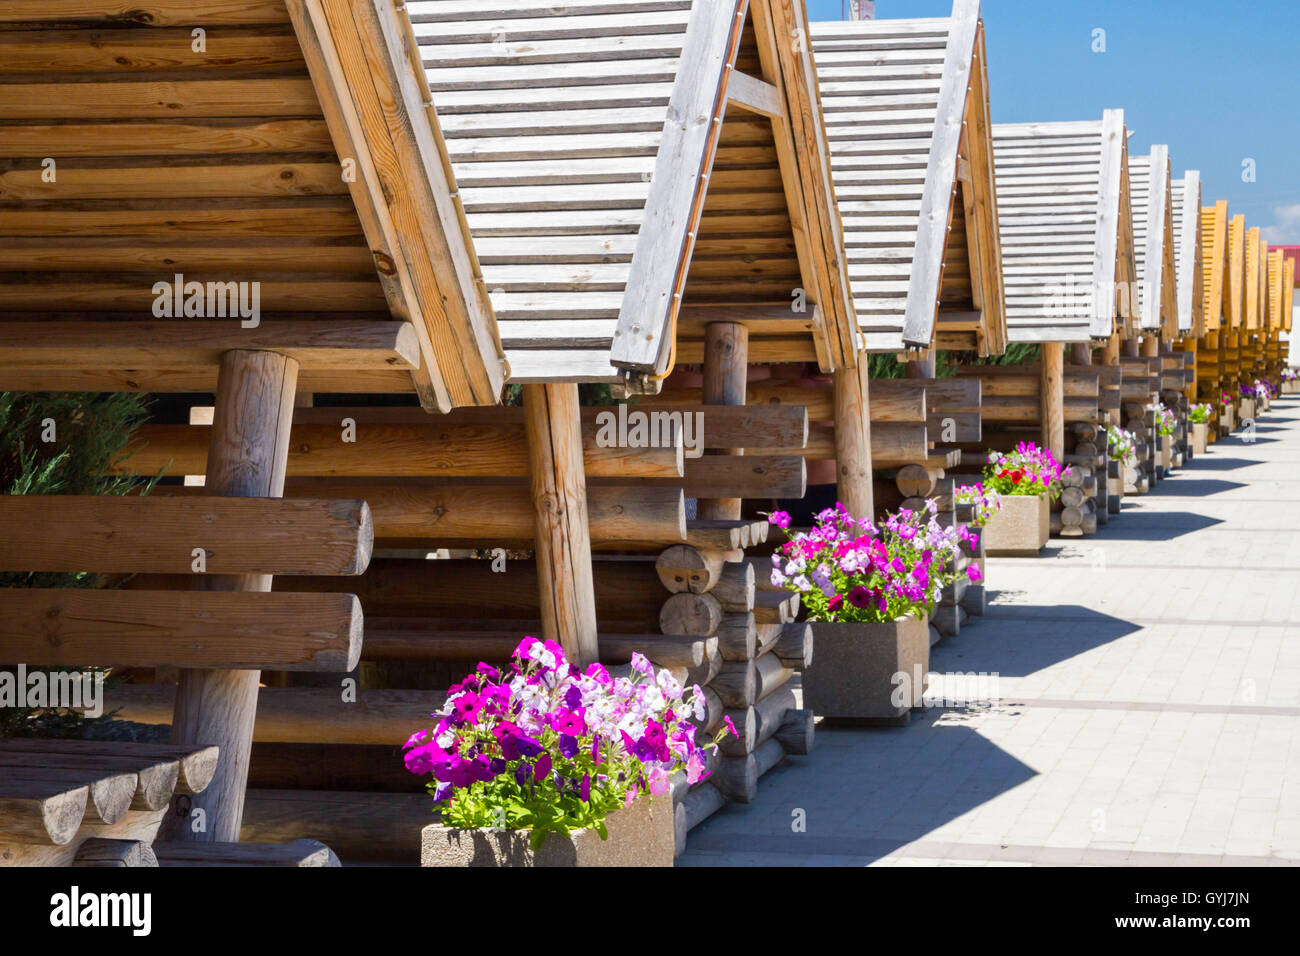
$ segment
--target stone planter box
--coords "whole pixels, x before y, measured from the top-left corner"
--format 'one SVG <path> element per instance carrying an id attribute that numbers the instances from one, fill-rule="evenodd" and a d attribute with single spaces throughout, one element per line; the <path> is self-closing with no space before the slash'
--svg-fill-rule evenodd
<path id="1" fill-rule="evenodd" d="M 1191 442 L 1194 455 L 1201 455 L 1206 453 L 1208 442 L 1208 436 L 1209 424 L 1208 423 L 1191 423 Z"/>
<path id="2" fill-rule="evenodd" d="M 1037 496 L 1023 495 L 998 495 L 1000 508 L 984 529 L 985 539 L 985 553 L 991 557 L 1034 557 L 1048 542 L 1050 535 L 1050 505 L 1046 493 Z"/>
<path id="3" fill-rule="evenodd" d="M 912 706 L 921 706 L 928 679 L 930 652 L 930 630 L 927 618 L 908 617 L 895 622 L 875 624 L 812 623 L 815 652 L 812 665 L 804 669 L 802 676 L 804 706 L 823 717 L 864 719 L 896 724 L 907 724 Z M 901 683 L 895 675 L 907 675 Z"/>
<path id="4" fill-rule="evenodd" d="M 1256 416 L 1256 404 L 1254 400 L 1250 399 L 1242 399 L 1239 404 L 1238 415 L 1239 422 L 1243 424 L 1247 420 L 1253 420 Z"/>
<path id="5" fill-rule="evenodd" d="M 1231 433 L 1235 428 L 1235 410 L 1230 406 L 1221 408 L 1220 414 L 1221 433 L 1226 435 Z"/>
<path id="6" fill-rule="evenodd" d="M 1166 474 L 1172 469 L 1172 446 L 1173 436 L 1162 436 L 1161 444 L 1158 453 L 1158 463 Z"/>
<path id="7" fill-rule="evenodd" d="M 433 824 L 422 830 L 421 867 L 672 867 L 675 849 L 674 810 L 672 799 L 666 794 L 652 800 L 647 796 L 640 797 L 629 808 L 616 811 L 605 819 L 609 839 L 603 841 L 594 829 L 571 831 L 566 838 L 551 832 L 536 853 L 529 848 L 530 830 L 478 829 L 455 829 Z"/>

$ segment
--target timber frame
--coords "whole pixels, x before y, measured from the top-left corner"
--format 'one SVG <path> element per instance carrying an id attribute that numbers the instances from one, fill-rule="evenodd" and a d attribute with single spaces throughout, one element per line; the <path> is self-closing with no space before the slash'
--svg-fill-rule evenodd
<path id="1" fill-rule="evenodd" d="M 1196 338 L 1204 335 L 1206 326 L 1203 271 L 1204 258 L 1202 228 L 1201 188 L 1200 171 L 1186 170 L 1182 179 L 1172 181 L 1173 232 L 1177 265 L 1176 276 L 1178 329 L 1180 336 Z"/>
<path id="2" fill-rule="evenodd" d="M 1122 109 L 1106 110 L 1101 121 L 998 124 L 993 129 L 998 175 L 999 207 L 1007 288 L 1008 332 L 1011 341 L 1080 343 L 1108 339 L 1115 333 L 1126 339 L 1137 331 L 1136 311 L 1127 293 L 1136 278 L 1127 137 Z"/>
<path id="3" fill-rule="evenodd" d="M 812 31 L 840 214 L 843 219 L 857 319 L 867 352 L 895 352 L 941 348 L 971 349 L 982 355 L 1001 354 L 1007 342 L 1005 301 L 983 29 L 978 0 L 955 0 L 951 18 L 816 22 Z M 905 60 L 889 54 L 896 49 L 908 50 Z"/>
<path id="4" fill-rule="evenodd" d="M 217 357 L 226 349 L 280 347 L 296 355 L 306 391 L 411 392 L 431 411 L 498 402 L 507 370 L 450 180 L 437 124 L 419 91 L 405 20 L 386 0 L 253 2 L 215 16 L 201 3 L 124 16 L 116 6 L 54 0 L 0 12 L 9 29 L 0 34 L 9 88 L 1 111 L 11 165 L 4 175 L 5 212 L 1 215 L 0 336 L 43 343 L 42 354 L 0 355 L 0 389 L 213 391 Z M 252 328 L 215 303 L 214 289 L 255 290 L 260 314 Z M 191 26 L 218 31 L 201 51 L 192 48 Z M 94 44 L 76 41 L 91 26 L 100 31 Z M 175 311 L 164 287 L 178 285 Z"/>
<path id="5" fill-rule="evenodd" d="M 1140 327 L 1144 333 L 1162 336 L 1168 343 L 1176 337 L 1179 329 L 1177 280 L 1170 159 L 1167 145 L 1153 145 L 1149 155 L 1129 157 L 1129 168 L 1132 193 L 1132 209 L 1139 318 Z"/>
<path id="6" fill-rule="evenodd" d="M 712 322 L 742 323 L 751 331 L 753 358 L 810 355 L 827 371 L 856 363 L 857 339 L 810 53 L 785 38 L 808 29 L 802 0 L 728 0 L 715 4 L 685 0 L 612 0 L 568 8 L 540 2 L 512 5 L 506 13 L 490 5 L 415 1 L 406 4 L 463 202 L 515 383 L 607 382 L 630 394 L 655 392 L 675 364 L 702 361 L 705 327 Z"/>

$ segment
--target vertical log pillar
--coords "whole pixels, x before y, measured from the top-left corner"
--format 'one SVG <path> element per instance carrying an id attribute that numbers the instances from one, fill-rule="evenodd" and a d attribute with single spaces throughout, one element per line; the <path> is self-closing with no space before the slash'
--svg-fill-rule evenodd
<path id="1" fill-rule="evenodd" d="M 1059 342 L 1044 342 L 1041 346 L 1040 387 L 1042 443 L 1059 461 L 1065 455 L 1064 412 L 1064 344 Z"/>
<path id="2" fill-rule="evenodd" d="M 206 494 L 235 497 L 282 497 L 299 362 L 278 353 L 235 349 L 222 355 L 206 471 Z M 235 842 L 239 840 L 258 693 L 259 670 L 181 670 L 179 678 L 172 725 L 172 742 L 181 745 L 218 745 L 220 757 L 215 777 L 203 793 L 191 797 L 191 807 L 203 810 L 206 826 L 202 832 L 195 832 L 187 819 L 173 817 L 172 837 L 195 842 Z M 268 574 L 204 576 L 193 582 L 196 590 L 271 591 L 272 576 Z"/>
<path id="3" fill-rule="evenodd" d="M 937 369 L 937 359 L 935 350 L 929 349 L 924 353 L 924 357 L 904 364 L 905 377 L 912 379 L 935 379 Z"/>
<path id="4" fill-rule="evenodd" d="M 544 638 L 560 643 L 570 661 L 584 668 L 598 659 L 595 601 L 578 390 L 576 383 L 523 385 L 523 394 L 532 497 L 536 526 L 536 562 Z"/>
<path id="5" fill-rule="evenodd" d="M 740 323 L 720 322 L 707 325 L 703 369 L 703 404 L 708 405 L 746 405 L 746 390 L 748 367 L 748 328 Z M 719 520 L 738 520 L 741 516 L 742 499 L 729 498 L 725 499 L 700 499 L 698 512 L 700 519 Z M 743 449 L 730 448 L 720 450 L 718 454 L 743 455 Z"/>
<path id="6" fill-rule="evenodd" d="M 1157 357 L 1160 353 L 1161 340 L 1158 334 L 1143 337 L 1141 341 L 1141 355 L 1144 357 Z"/>
<path id="7" fill-rule="evenodd" d="M 1140 348 L 1141 344 L 1139 338 L 1133 337 L 1123 341 L 1123 356 L 1133 358 L 1141 356 Z"/>
<path id="8" fill-rule="evenodd" d="M 1080 365 L 1089 365 L 1093 364 L 1092 347 L 1091 343 L 1075 343 L 1071 345 L 1070 354 L 1071 364 Z"/>
<path id="9" fill-rule="evenodd" d="M 864 352 L 855 368 L 842 368 L 833 372 L 833 388 L 837 477 L 837 497 L 855 518 L 874 517 L 874 508 L 871 447 L 868 363 Z"/>

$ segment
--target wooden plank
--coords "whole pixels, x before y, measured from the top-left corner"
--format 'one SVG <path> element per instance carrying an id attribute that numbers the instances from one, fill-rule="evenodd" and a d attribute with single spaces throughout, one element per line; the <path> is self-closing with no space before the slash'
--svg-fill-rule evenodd
<path id="1" fill-rule="evenodd" d="M 907 308 L 902 335 L 904 343 L 919 348 L 930 347 L 933 337 L 956 180 L 958 156 L 966 108 L 979 19 L 979 0 L 955 0 L 950 23 L 944 62 L 943 81 L 933 119 L 933 136 L 926 168 L 925 188 L 919 215 L 914 262 L 907 289 Z"/>
<path id="2" fill-rule="evenodd" d="M 37 752 L 45 754 L 63 754 L 71 756 L 90 756 L 124 762 L 120 764 L 106 764 L 115 768 L 134 765 L 139 769 L 176 763 L 178 770 L 176 778 L 171 780 L 169 771 L 165 778 L 170 780 L 167 787 L 181 793 L 192 794 L 202 792 L 209 784 L 217 766 L 219 752 L 216 746 L 179 747 L 163 744 L 121 741 L 61 740 L 48 739 L 32 740 L 11 738 L 0 743 L 0 750 L 11 752 Z"/>
<path id="3" fill-rule="evenodd" d="M 669 115 L 678 119 L 665 125 L 649 193 L 610 355 L 610 363 L 634 376 L 657 375 L 667 371 L 672 337 L 671 331 L 684 285 L 725 107 L 726 70 L 735 61 L 744 20 L 745 0 L 729 0 L 716 4 L 693 4 L 670 101 Z"/>
<path id="4" fill-rule="evenodd" d="M 112 30 L 0 31 L 0 74 L 120 73 L 128 75 L 137 71 L 170 71 L 192 69 L 262 70 L 299 71 L 303 66 L 302 56 L 294 36 L 274 33 L 247 33 L 207 27 L 207 42 L 212 49 L 195 50 L 191 31 L 185 28 L 149 26 L 136 28 L 124 27 Z"/>
<path id="5" fill-rule="evenodd" d="M 46 28 L 58 24 L 170 26 L 198 26 L 272 24 L 284 23 L 287 19 L 283 0 L 205 0 L 200 9 L 188 0 L 109 0 L 8 0 L 0 9 L 0 23 L 29 29 Z"/>
<path id="6" fill-rule="evenodd" d="M 417 367 L 420 359 L 413 328 L 406 322 L 374 322 L 278 320 L 262 322 L 255 328 L 242 328 L 238 320 L 177 319 L 170 321 L 85 321 L 0 322 L 0 367 L 23 369 L 58 368 L 66 369 L 215 366 L 224 352 L 239 348 L 272 348 L 298 361 L 304 368 L 359 371 Z"/>
<path id="7" fill-rule="evenodd" d="M 0 526 L 39 529 L 41 534 L 21 540 L 12 535 L 0 537 L 0 569 L 15 571 L 128 573 L 238 573 L 359 575 L 366 571 L 373 545 L 373 523 L 368 506 L 361 500 L 326 500 L 10 495 L 0 496 Z M 197 550 L 202 552 L 204 571 L 196 572 Z"/>
<path id="8" fill-rule="evenodd" d="M 53 748 L 44 750 L 39 747 L 9 747 L 0 748 L 0 771 L 34 766 L 53 770 L 74 772 L 82 777 L 76 783 L 90 785 L 93 779 L 123 775 L 130 776 L 130 789 L 127 796 L 127 805 L 137 810 L 158 810 L 166 807 L 178 782 L 179 760 L 157 756 L 135 756 L 94 752 L 60 751 Z M 100 821 L 109 825 L 125 820 L 130 815 L 124 811 L 111 821 Z M 38 746 L 43 741 L 24 741 Z"/>
<path id="9" fill-rule="evenodd" d="M 283 77 L 267 79 L 149 80 L 127 83 L 89 81 L 80 83 L 0 83 L 0 120 L 89 120 L 157 119 L 170 116 L 247 118 L 258 117 L 320 117 L 321 108 L 309 79 L 298 77 Z"/>
<path id="10" fill-rule="evenodd" d="M 345 672 L 354 668 L 360 653 L 362 626 L 361 606 L 354 596 L 283 593 L 84 590 L 80 589 L 0 588 L 0 644 L 6 658 L 50 666 L 79 667 L 89 662 L 129 667 L 168 666 L 255 670 L 264 667 L 286 670 L 315 670 Z"/>
<path id="11" fill-rule="evenodd" d="M 776 86 L 768 82 L 737 70 L 729 70 L 727 80 L 727 95 L 729 103 L 740 107 L 752 113 L 774 119 L 781 119 L 784 114 L 784 104 Z"/>
<path id="12" fill-rule="evenodd" d="M 413 62 L 412 39 L 392 7 L 372 1 L 351 5 L 337 0 L 289 0 L 288 8 L 339 155 L 356 158 L 359 176 L 349 186 L 371 246 L 386 257 L 387 292 L 399 315 L 409 316 L 417 332 L 424 361 L 416 384 L 425 405 L 443 411 L 458 405 L 496 404 L 504 381 L 502 353 L 491 323 L 491 310 L 468 239 L 468 228 L 451 179 L 449 160 L 432 110 L 427 108 L 423 80 Z M 403 182 L 403 189 L 391 189 L 391 182 Z"/>

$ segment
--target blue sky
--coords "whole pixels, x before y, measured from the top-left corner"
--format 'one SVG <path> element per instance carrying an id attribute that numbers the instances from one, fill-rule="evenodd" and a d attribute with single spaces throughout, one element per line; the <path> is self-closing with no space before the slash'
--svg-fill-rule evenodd
<path id="1" fill-rule="evenodd" d="M 1099 119 L 1104 108 L 1123 107 L 1132 136 L 1129 150 L 1142 155 L 1154 143 L 1168 143 L 1175 177 L 1190 168 L 1202 171 L 1204 203 L 1227 198 L 1231 213 L 1245 213 L 1248 226 L 1265 226 L 1265 237 L 1272 243 L 1300 243 L 1300 178 L 1296 175 L 1300 150 L 1300 117 L 1295 116 L 1293 87 L 1289 83 L 1296 70 L 1296 29 L 1300 5 L 1273 0 L 1092 0 L 983 0 L 993 121 L 999 122 Z M 876 0 L 877 18 L 947 16 L 952 10 L 951 0 Z M 807 0 L 810 19 L 841 19 L 841 0 Z M 1242 182 L 1242 163 L 1254 159 L 1256 182 Z M 1106 52 L 1092 52 L 1094 31 L 1104 29 Z"/>

